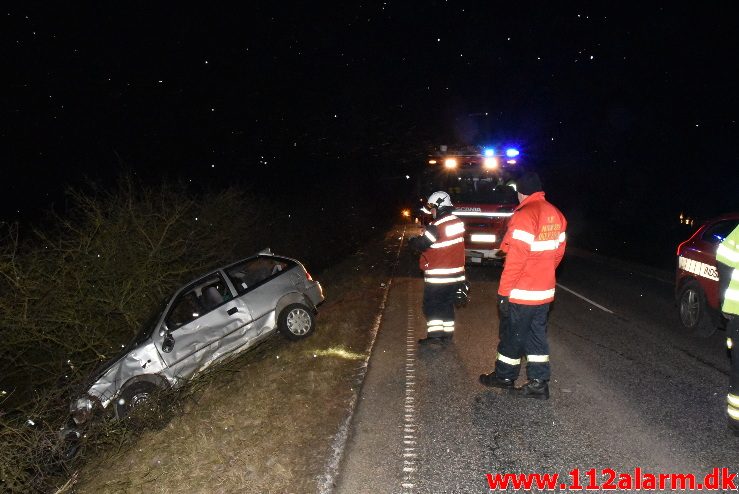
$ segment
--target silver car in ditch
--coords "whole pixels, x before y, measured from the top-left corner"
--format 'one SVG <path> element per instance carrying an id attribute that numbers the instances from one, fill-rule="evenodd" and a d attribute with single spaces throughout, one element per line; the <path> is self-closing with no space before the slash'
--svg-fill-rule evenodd
<path id="1" fill-rule="evenodd" d="M 70 408 L 72 422 L 66 432 L 79 436 L 76 427 L 88 421 L 96 408 L 106 409 L 113 403 L 116 418 L 125 417 L 133 407 L 145 400 L 155 391 L 178 386 L 213 363 L 254 346 L 277 331 L 292 340 L 303 338 L 314 332 L 316 307 L 324 300 L 321 284 L 314 280 L 298 260 L 272 254 L 267 248 L 256 255 L 213 271 L 183 286 L 169 298 L 121 354 L 91 376 L 84 395 L 73 401 Z"/>

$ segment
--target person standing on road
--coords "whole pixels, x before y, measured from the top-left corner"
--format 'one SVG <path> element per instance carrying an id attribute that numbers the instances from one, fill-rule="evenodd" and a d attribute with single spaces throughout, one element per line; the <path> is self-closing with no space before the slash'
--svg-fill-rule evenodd
<path id="1" fill-rule="evenodd" d="M 545 399 L 549 398 L 548 382 L 550 378 L 549 351 L 547 336 L 547 320 L 550 304 L 554 298 L 556 280 L 555 271 L 563 256 L 565 248 L 566 219 L 558 209 L 546 200 L 539 177 L 536 173 L 530 172 L 520 177 L 516 182 L 519 204 L 511 218 L 500 248 L 505 254 L 505 262 L 499 285 L 497 303 L 500 316 L 500 337 L 494 371 L 480 376 L 479 380 L 485 386 L 514 389 L 514 383 L 519 373 L 522 355 L 526 357 L 526 371 L 528 382 L 516 390 L 526 397 Z"/>
<path id="2" fill-rule="evenodd" d="M 427 337 L 418 341 L 419 343 L 452 338 L 455 327 L 455 295 L 459 284 L 465 281 L 464 223 L 452 213 L 453 207 L 449 193 L 438 191 L 429 196 L 424 212 L 432 214 L 433 220 L 424 230 L 422 234 L 409 240 L 409 246 L 420 253 L 419 266 L 424 273 L 423 311 L 427 324 Z"/>
<path id="3" fill-rule="evenodd" d="M 731 364 L 729 385 L 727 401 L 728 427 L 735 435 L 739 437 L 739 225 L 718 246 L 716 256 L 719 278 L 719 292 L 721 310 L 728 320 L 727 329 L 727 346 L 730 352 Z"/>

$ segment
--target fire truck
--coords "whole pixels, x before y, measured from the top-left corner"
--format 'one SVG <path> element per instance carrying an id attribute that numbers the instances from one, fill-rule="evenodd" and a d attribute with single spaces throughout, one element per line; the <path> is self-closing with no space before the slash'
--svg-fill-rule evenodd
<path id="1" fill-rule="evenodd" d="M 440 145 L 439 149 L 430 154 L 418 188 L 419 200 L 423 205 L 426 199 L 433 191 L 442 190 L 448 192 L 455 207 L 454 214 L 465 223 L 465 255 L 467 264 L 498 263 L 503 259 L 497 255 L 510 218 L 518 204 L 514 177 L 518 175 L 520 166 L 520 152 L 512 147 L 499 149 L 495 148 L 471 147 L 453 149 Z M 418 222 L 425 224 L 431 221 L 430 216 L 417 213 Z"/>

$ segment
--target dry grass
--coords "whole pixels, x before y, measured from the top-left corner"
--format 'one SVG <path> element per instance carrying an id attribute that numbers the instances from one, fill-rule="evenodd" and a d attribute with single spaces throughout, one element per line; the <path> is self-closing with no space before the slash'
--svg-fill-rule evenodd
<path id="1" fill-rule="evenodd" d="M 367 354 L 371 328 L 394 258 L 394 252 L 385 249 L 388 239 L 379 239 L 362 252 L 316 277 L 324 284 L 327 302 L 320 308 L 317 331 L 308 339 L 293 343 L 276 336 L 253 351 L 215 369 L 206 383 L 185 402 L 182 414 L 172 418 L 163 430 L 147 432 L 118 450 L 97 451 L 97 459 L 76 472 L 58 492 L 101 493 L 131 493 L 144 491 L 154 493 L 224 493 L 241 492 L 267 493 L 316 492 L 318 477 L 323 474 L 333 438 L 347 412 L 347 406 L 356 392 L 357 373 Z"/>

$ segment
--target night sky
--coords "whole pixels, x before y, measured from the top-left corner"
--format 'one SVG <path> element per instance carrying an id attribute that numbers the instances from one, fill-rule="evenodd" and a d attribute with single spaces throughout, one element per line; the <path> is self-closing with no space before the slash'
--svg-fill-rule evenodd
<path id="1" fill-rule="evenodd" d="M 240 9 L 203 3 L 196 7 L 177 2 L 99 2 L 91 9 L 67 3 L 17 2 L 5 6 L 3 34 L 2 149 L 1 222 L 33 218 L 38 210 L 59 204 L 62 189 L 89 177 L 107 184 L 126 168 L 145 180 L 183 178 L 204 189 L 236 183 L 266 190 L 282 185 L 299 194 L 311 181 L 356 188 L 358 196 L 417 172 L 428 145 L 516 143 L 527 163 L 541 172 L 550 198 L 574 219 L 645 223 L 675 221 L 680 212 L 700 218 L 739 208 L 738 95 L 734 72 L 739 32 L 731 2 L 566 2 L 365 1 L 361 2 L 250 2 Z"/>

